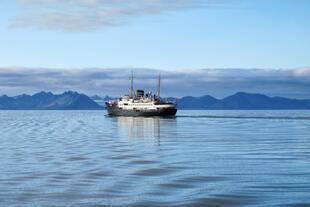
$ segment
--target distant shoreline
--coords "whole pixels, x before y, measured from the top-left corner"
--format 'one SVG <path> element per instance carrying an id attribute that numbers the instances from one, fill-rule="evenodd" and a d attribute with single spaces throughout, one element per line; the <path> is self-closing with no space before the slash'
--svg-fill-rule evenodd
<path id="1" fill-rule="evenodd" d="M 261 94 L 256 94 L 241 92 L 237 93 L 222 99 L 217 99 L 208 95 L 197 97 L 187 96 L 180 98 L 175 98 L 171 97 L 166 99 L 176 102 L 179 110 L 310 110 L 310 99 L 293 99 L 281 97 L 271 97 Z M 114 98 L 106 96 L 107 97 L 94 96 L 90 97 L 84 94 L 72 91 L 68 91 L 61 94 L 54 94 L 50 92 L 42 92 L 31 95 L 24 94 L 22 95 L 11 97 L 4 95 L 0 97 L 0 110 L 106 110 L 104 105 L 106 101 L 113 100 Z"/>

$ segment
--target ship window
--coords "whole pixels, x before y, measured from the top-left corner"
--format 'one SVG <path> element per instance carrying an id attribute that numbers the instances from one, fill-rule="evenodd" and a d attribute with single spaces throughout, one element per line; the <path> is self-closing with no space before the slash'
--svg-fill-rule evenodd
<path id="1" fill-rule="evenodd" d="M 128 103 L 124 103 L 124 105 L 128 105 Z"/>

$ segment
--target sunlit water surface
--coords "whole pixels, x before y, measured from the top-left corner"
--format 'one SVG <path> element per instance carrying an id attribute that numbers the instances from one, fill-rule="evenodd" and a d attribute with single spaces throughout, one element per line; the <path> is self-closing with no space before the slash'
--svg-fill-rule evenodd
<path id="1" fill-rule="evenodd" d="M 105 117 L 105 111 L 0 111 L 0 206 L 149 206 L 310 206 L 310 111 L 179 111 L 176 118 L 155 118 Z"/>

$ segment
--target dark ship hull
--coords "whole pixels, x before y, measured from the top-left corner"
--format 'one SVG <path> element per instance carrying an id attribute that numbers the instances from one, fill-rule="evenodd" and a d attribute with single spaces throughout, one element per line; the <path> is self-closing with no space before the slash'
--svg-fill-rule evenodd
<path id="1" fill-rule="evenodd" d="M 107 110 L 109 116 L 137 116 L 148 117 L 157 116 L 164 117 L 175 116 L 177 109 L 175 108 L 164 108 L 157 110 L 128 110 L 120 109 L 116 107 L 109 107 L 108 105 Z"/>

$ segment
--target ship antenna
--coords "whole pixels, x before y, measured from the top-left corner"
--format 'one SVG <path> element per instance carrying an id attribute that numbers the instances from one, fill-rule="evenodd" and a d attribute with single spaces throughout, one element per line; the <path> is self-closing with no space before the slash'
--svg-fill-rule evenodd
<path id="1" fill-rule="evenodd" d="M 161 79 L 160 72 L 158 76 L 157 90 L 157 97 L 160 98 L 160 83 Z"/>
<path id="2" fill-rule="evenodd" d="M 131 77 L 129 78 L 130 80 L 130 97 L 133 98 L 133 73 L 131 70 Z"/>

